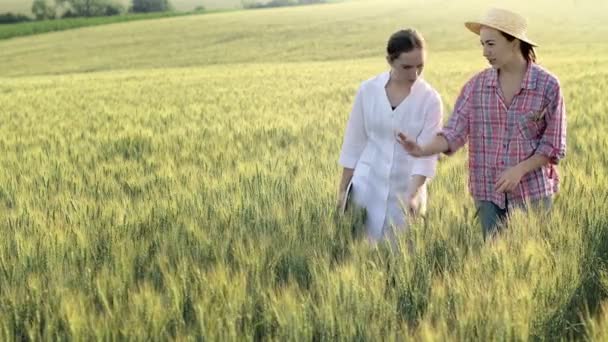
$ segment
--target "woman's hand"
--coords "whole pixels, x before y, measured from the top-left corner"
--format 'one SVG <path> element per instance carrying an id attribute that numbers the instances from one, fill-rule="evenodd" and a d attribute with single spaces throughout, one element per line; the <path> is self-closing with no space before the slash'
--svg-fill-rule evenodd
<path id="1" fill-rule="evenodd" d="M 404 198 L 405 200 L 405 208 L 410 216 L 414 218 L 420 214 L 420 209 L 421 205 L 420 200 L 420 195 L 422 188 L 426 181 L 426 177 L 418 174 L 413 174 L 410 178 L 407 189 L 408 189 Z"/>
<path id="2" fill-rule="evenodd" d="M 499 179 L 496 183 L 496 191 L 502 193 L 510 192 L 516 189 L 525 173 L 520 166 L 516 166 L 508 169 L 501 173 Z"/>
<path id="3" fill-rule="evenodd" d="M 338 187 L 337 197 L 336 204 L 336 209 L 340 211 L 344 204 L 344 197 L 350 183 L 354 174 L 354 168 L 344 168 L 342 174 L 340 183 Z"/>
<path id="4" fill-rule="evenodd" d="M 424 152 L 421 146 L 417 144 L 414 140 L 411 140 L 401 132 L 400 131 L 397 135 L 397 140 L 400 145 L 411 155 L 415 157 L 420 157 L 424 156 Z"/>
<path id="5" fill-rule="evenodd" d="M 344 205 L 344 197 L 346 192 L 347 191 L 342 189 L 338 191 L 338 196 L 336 202 L 336 208 L 339 212 Z"/>
<path id="6" fill-rule="evenodd" d="M 405 206 L 407 211 L 410 216 L 410 217 L 414 218 L 418 216 L 419 214 L 420 204 L 418 199 L 416 195 L 408 195 L 408 197 L 406 197 L 406 201 Z"/>

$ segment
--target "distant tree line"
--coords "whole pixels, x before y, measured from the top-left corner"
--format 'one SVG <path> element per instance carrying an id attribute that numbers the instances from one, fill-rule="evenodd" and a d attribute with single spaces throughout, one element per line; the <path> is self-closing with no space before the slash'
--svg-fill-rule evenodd
<path id="1" fill-rule="evenodd" d="M 273 0 L 265 2 L 245 0 L 241 1 L 243 8 L 249 9 L 262 8 L 292 6 L 313 4 L 324 3 L 328 0 Z"/>
<path id="2" fill-rule="evenodd" d="M 33 15 L 36 20 L 42 20 L 63 18 L 111 16 L 122 14 L 127 12 L 132 13 L 144 13 L 170 11 L 172 7 L 169 0 L 131 0 L 131 6 L 127 8 L 114 0 L 34 0 L 31 9 Z M 0 15 L 0 24 L 5 24 L 29 21 L 32 20 L 30 17 L 19 14 L 5 13 Z"/>
<path id="3" fill-rule="evenodd" d="M 25 15 L 19 14 L 14 14 L 9 12 L 7 13 L 1 13 L 0 16 L 0 24 L 11 24 L 15 23 L 31 21 L 32 19 L 29 17 Z"/>

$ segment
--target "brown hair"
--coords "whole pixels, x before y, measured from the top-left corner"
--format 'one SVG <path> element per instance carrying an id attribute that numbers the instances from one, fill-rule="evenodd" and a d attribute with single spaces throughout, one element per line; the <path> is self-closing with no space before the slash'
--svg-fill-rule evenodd
<path id="1" fill-rule="evenodd" d="M 524 58 L 529 62 L 536 62 L 536 54 L 533 46 L 530 44 L 526 42 L 520 40 L 520 50 Z M 501 31 L 499 31 L 507 40 L 511 42 L 516 39 L 515 37 Z"/>
<path id="2" fill-rule="evenodd" d="M 425 43 L 424 39 L 421 34 L 414 29 L 405 29 L 396 32 L 392 34 L 388 41 L 387 48 L 387 54 L 391 62 L 399 58 L 400 54 L 409 52 L 415 49 L 425 49 Z"/>

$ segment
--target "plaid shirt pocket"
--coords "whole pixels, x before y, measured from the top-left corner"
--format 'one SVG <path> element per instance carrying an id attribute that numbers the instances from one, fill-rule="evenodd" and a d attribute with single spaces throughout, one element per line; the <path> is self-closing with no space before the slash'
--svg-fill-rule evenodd
<path id="1" fill-rule="evenodd" d="M 526 140 L 534 140 L 540 138 L 544 124 L 544 112 L 530 112 L 520 116 L 518 122 L 518 128 L 522 136 Z"/>

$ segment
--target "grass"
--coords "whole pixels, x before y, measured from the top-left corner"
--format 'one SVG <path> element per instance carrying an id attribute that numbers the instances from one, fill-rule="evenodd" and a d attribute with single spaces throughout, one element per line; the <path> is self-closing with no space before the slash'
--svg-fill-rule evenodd
<path id="1" fill-rule="evenodd" d="M 339 171 L 337 160 L 344 127 L 358 83 L 386 69 L 381 45 L 394 28 L 411 21 L 427 36 L 431 49 L 424 77 L 440 91 L 448 113 L 463 83 L 484 65 L 474 37 L 455 24 L 470 10 L 459 9 L 453 18 L 439 13 L 449 3 L 362 2 L 312 7 L 226 13 L 95 27 L 0 42 L 0 196 L 0 340 L 208 339 L 213 340 L 269 339 L 286 340 L 604 340 L 608 333 L 606 313 L 608 246 L 608 177 L 607 103 L 608 54 L 600 38 L 606 28 L 592 12 L 585 18 L 567 17 L 568 3 L 543 9 L 541 2 L 528 9 L 534 17 L 562 19 L 564 27 L 535 25 L 530 35 L 540 43 L 541 62 L 561 79 L 568 112 L 568 156 L 559 167 L 563 182 L 552 216 L 545 218 L 517 212 L 504 235 L 494 244 L 483 243 L 467 190 L 466 153 L 443 159 L 431 185 L 428 219 L 400 238 L 400 248 L 367 244 L 361 237 L 361 211 L 338 220 L 332 207 Z M 589 36 L 584 21 L 596 26 Z M 583 2 L 575 13 L 587 11 Z M 470 1 L 471 9 L 484 4 Z"/>

